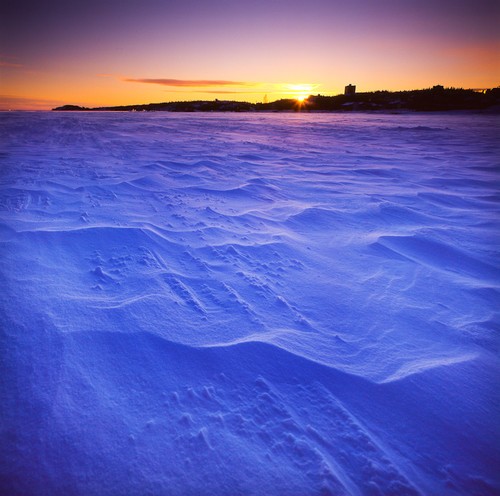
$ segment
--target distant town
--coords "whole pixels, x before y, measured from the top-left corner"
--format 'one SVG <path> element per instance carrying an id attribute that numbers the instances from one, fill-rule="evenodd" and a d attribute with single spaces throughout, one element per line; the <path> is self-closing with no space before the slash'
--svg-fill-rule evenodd
<path id="1" fill-rule="evenodd" d="M 248 112 L 271 111 L 275 112 L 296 111 L 439 111 L 466 110 L 483 110 L 500 111 L 500 87 L 489 89 L 474 89 L 446 88 L 441 85 L 426 89 L 393 92 L 387 91 L 357 92 L 355 85 L 350 84 L 345 87 L 344 94 L 334 96 L 312 95 L 302 100 L 292 98 L 288 99 L 281 99 L 273 102 L 257 103 L 221 100 L 169 102 L 89 108 L 75 105 L 66 105 L 52 109 L 56 111 L 158 111 L 181 112 Z"/>

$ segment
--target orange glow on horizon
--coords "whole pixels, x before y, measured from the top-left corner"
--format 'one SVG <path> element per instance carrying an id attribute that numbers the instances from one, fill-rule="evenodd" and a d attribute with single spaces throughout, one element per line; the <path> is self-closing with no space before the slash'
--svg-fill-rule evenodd
<path id="1" fill-rule="evenodd" d="M 285 86 L 289 91 L 292 95 L 292 97 L 300 103 L 304 102 L 314 90 L 320 86 L 319 84 L 289 84 Z"/>
<path id="2" fill-rule="evenodd" d="M 254 103 L 287 99 L 306 103 L 309 95 L 335 96 L 343 93 L 345 85 L 351 82 L 361 91 L 398 91 L 424 89 L 439 84 L 445 87 L 474 88 L 495 88 L 500 82 L 498 9 L 480 9 L 472 2 L 457 2 L 457 8 L 450 9 L 448 3 L 426 0 L 403 2 L 359 0 L 355 8 L 348 2 L 317 0 L 305 10 L 300 0 L 280 0 L 259 2 L 216 0 L 172 2 L 108 0 L 104 2 L 76 2 L 72 22 L 68 23 L 67 2 L 51 1 L 51 9 L 27 8 L 24 2 L 7 2 L 8 8 L 2 10 L 2 29 L 0 33 L 0 109 L 46 109 L 65 104 L 93 107 L 165 102 L 221 99 Z M 97 16 L 94 10 L 98 4 L 103 6 Z"/>

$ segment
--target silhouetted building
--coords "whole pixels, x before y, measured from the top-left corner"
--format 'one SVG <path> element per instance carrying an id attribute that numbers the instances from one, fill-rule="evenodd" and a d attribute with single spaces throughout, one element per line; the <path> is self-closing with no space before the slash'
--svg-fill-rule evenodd
<path id="1" fill-rule="evenodd" d="M 356 91 L 356 86 L 351 84 L 345 86 L 345 95 L 350 96 L 354 95 Z"/>

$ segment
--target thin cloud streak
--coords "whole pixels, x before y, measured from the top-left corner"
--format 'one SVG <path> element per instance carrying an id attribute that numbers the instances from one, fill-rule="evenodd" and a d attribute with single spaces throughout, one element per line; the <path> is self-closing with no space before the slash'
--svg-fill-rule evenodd
<path id="1" fill-rule="evenodd" d="M 0 60 L 0 67 L 15 68 L 20 68 L 24 67 L 22 64 L 14 63 Z"/>
<path id="2" fill-rule="evenodd" d="M 0 95 L 0 111 L 11 110 L 48 110 L 55 106 L 59 106 L 65 103 L 65 102 L 59 100 L 55 100 L 36 98 L 19 97 L 14 95 Z"/>
<path id="3" fill-rule="evenodd" d="M 217 80 L 191 80 L 169 79 L 152 79 L 144 78 L 140 79 L 130 78 L 123 78 L 121 81 L 151 84 L 156 84 L 165 86 L 180 87 L 201 87 L 224 86 L 255 86 L 256 83 L 243 82 L 239 81 Z"/>

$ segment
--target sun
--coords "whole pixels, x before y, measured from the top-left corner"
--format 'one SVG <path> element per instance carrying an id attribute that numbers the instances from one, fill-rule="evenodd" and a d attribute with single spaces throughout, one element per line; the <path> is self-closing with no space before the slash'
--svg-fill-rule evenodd
<path id="1" fill-rule="evenodd" d="M 306 101 L 313 91 L 319 85 L 315 84 L 286 84 L 285 87 L 287 91 L 286 92 L 294 99 L 300 104 L 302 104 Z"/>

